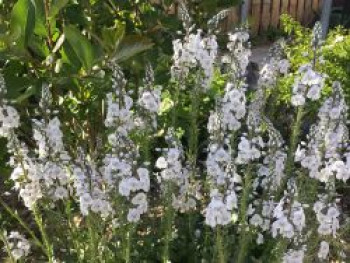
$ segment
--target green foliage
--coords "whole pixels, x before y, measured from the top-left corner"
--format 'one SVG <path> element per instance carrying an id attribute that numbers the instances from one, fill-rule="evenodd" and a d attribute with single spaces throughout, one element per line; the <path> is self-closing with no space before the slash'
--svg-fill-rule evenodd
<path id="1" fill-rule="evenodd" d="M 318 62 L 316 65 L 317 71 L 324 73 L 328 76 L 326 89 L 324 91 L 324 95 L 329 94 L 331 84 L 335 81 L 340 81 L 342 84 L 348 104 L 350 101 L 350 50 L 349 46 L 350 42 L 350 38 L 349 31 L 340 27 L 330 31 L 327 37 L 319 55 L 323 63 Z M 296 21 L 292 18 L 284 14 L 281 18 L 283 30 L 290 37 L 286 45 L 285 49 L 287 57 L 291 64 L 291 71 L 292 73 L 281 79 L 278 92 L 277 99 L 278 103 L 290 103 L 291 89 L 295 75 L 299 67 L 309 62 L 312 58 L 314 54 L 311 45 L 311 30 L 303 27 Z"/>

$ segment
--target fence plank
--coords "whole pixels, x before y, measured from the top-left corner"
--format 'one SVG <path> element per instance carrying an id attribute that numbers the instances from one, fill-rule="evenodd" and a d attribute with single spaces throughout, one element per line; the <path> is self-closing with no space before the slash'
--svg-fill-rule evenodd
<path id="1" fill-rule="evenodd" d="M 289 5 L 289 0 L 282 0 L 281 13 L 282 14 L 288 14 L 289 12 L 288 13 Z"/>
<path id="2" fill-rule="evenodd" d="M 290 5 L 289 12 L 291 16 L 295 19 L 297 19 L 297 4 L 298 0 L 290 0 Z"/>
<path id="3" fill-rule="evenodd" d="M 304 17 L 305 3 L 304 1 L 306 0 L 298 0 L 297 15 L 297 20 L 301 22 L 302 24 Z"/>
<path id="4" fill-rule="evenodd" d="M 280 14 L 280 0 L 273 0 L 272 7 L 271 24 L 274 28 L 277 28 L 279 24 Z"/>
<path id="5" fill-rule="evenodd" d="M 313 18 L 312 5 L 312 0 L 305 0 L 305 2 L 304 17 L 303 22 L 306 26 L 309 25 Z"/>
<path id="6" fill-rule="evenodd" d="M 225 29 L 226 32 L 233 30 L 238 24 L 240 20 L 240 8 L 236 6 L 230 8 L 229 14 L 226 20 L 226 24 Z"/>
<path id="7" fill-rule="evenodd" d="M 252 32 L 253 34 L 257 34 L 259 31 L 260 24 L 261 12 L 261 0 L 253 0 L 252 3 L 252 17 L 253 21 L 252 26 Z"/>
<path id="8" fill-rule="evenodd" d="M 315 13 L 318 14 L 320 10 L 319 5 L 319 3 L 320 5 L 319 0 L 313 0 L 312 8 Z"/>
<path id="9" fill-rule="evenodd" d="M 270 25 L 271 13 L 271 0 L 264 0 L 263 2 L 262 11 L 262 15 L 261 26 L 263 30 L 267 30 L 268 29 Z"/>

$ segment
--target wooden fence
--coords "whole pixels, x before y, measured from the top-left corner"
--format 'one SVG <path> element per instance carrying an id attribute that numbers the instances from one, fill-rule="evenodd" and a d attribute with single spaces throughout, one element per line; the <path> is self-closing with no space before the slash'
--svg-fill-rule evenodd
<path id="1" fill-rule="evenodd" d="M 323 0 L 250 0 L 250 6 L 248 7 L 249 13 L 248 21 L 251 27 L 253 35 L 265 31 L 269 28 L 279 28 L 280 24 L 280 16 L 283 14 L 289 14 L 304 25 L 309 25 L 315 18 L 315 16 L 320 14 Z M 241 21 L 241 6 L 236 6 L 231 8 L 230 7 L 230 12 L 227 18 L 223 21 L 222 26 L 223 31 L 229 31 L 235 28 Z M 170 14 L 177 13 L 177 1 L 174 0 L 173 4 L 165 9 Z M 150 0 L 154 3 L 160 3 L 163 1 L 157 0 Z M 344 0 L 349 2 L 350 0 Z"/>
<path id="2" fill-rule="evenodd" d="M 249 21 L 253 34 L 265 31 L 269 28 L 278 28 L 280 25 L 280 16 L 283 14 L 289 14 L 304 25 L 309 25 L 314 20 L 316 15 L 320 13 L 322 6 L 322 0 L 250 0 L 249 13 L 248 21 Z M 240 22 L 240 7 L 233 7 L 223 26 L 225 30 L 229 30 Z"/>

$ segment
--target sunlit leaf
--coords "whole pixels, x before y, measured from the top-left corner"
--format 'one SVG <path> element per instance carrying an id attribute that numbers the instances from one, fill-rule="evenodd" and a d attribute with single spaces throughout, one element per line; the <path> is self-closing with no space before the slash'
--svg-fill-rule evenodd
<path id="1" fill-rule="evenodd" d="M 131 57 L 136 55 L 151 48 L 154 44 L 147 38 L 134 35 L 136 36 L 128 36 L 124 38 L 116 52 L 116 54 L 114 58 L 116 61 L 124 61 L 130 58 Z"/>
<path id="2" fill-rule="evenodd" d="M 96 59 L 96 53 L 94 48 L 91 42 L 84 36 L 81 33 L 77 28 L 71 25 L 64 28 L 64 33 L 66 37 L 67 41 L 70 45 L 72 49 L 86 70 L 90 70 L 92 67 Z"/>

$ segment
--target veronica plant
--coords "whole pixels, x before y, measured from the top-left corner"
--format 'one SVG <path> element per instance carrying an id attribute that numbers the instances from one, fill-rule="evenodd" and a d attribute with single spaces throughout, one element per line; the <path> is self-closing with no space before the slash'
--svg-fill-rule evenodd
<path id="1" fill-rule="evenodd" d="M 62 119 L 65 106 L 54 95 L 54 85 L 44 84 L 37 110 L 28 111 L 28 120 L 6 99 L 5 81 L 0 77 L 0 135 L 6 139 L 13 186 L 12 196 L 18 195 L 32 219 L 28 219 L 15 211 L 4 196 L 0 195 L 0 204 L 17 223 L 0 225 L 0 238 L 11 262 L 26 260 L 57 262 L 177 262 L 185 260 L 193 262 L 272 262 L 297 263 L 342 259 L 344 255 L 344 222 L 338 194 L 338 185 L 350 179 L 350 155 L 346 122 L 348 110 L 340 83 L 334 82 L 330 96 L 323 99 L 322 94 L 327 76 L 317 71 L 320 64 L 319 50 L 321 46 L 319 24 L 314 27 L 312 42 L 313 58 L 300 68 L 291 85 L 293 111 L 289 137 L 283 136 L 269 112 L 269 99 L 279 87 L 279 78 L 290 75 L 290 63 L 286 58 L 283 41 L 276 43 L 261 70 L 259 81 L 255 87 L 249 87 L 246 78 L 251 53 L 247 28 L 242 27 L 229 34 L 225 52 L 220 52 L 213 28 L 226 13 L 221 13 L 209 21 L 209 32 L 196 30 L 185 6 L 181 5 L 180 14 L 185 30 L 183 37 L 173 41 L 173 62 L 169 69 L 170 81 L 167 86 L 158 87 L 151 65 L 146 65 L 146 75 L 141 85 L 132 83 L 115 59 L 108 60 L 104 70 L 111 74 L 109 91 L 101 101 L 101 111 L 96 115 L 104 126 L 94 130 L 89 118 L 69 120 Z M 303 128 L 308 107 L 316 104 L 320 105 L 317 117 L 309 127 Z M 32 129 L 30 133 L 22 134 L 21 121 L 27 121 Z M 185 255 L 181 255 L 180 244 L 189 247 Z M 9 228 L 21 228 L 22 235 L 15 229 L 7 234 L 4 227 Z M 170 110 L 164 110 L 170 99 Z M 203 111 L 203 105 L 212 108 Z M 182 123 L 185 114 L 188 122 Z"/>

